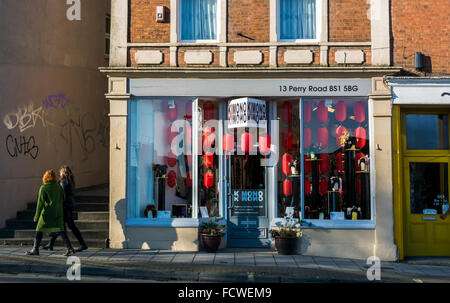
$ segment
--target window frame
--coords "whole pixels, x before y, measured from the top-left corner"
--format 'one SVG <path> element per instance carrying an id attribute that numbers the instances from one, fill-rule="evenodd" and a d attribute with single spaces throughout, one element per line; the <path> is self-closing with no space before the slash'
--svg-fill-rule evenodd
<path id="1" fill-rule="evenodd" d="M 217 28 L 216 39 L 204 39 L 186 40 L 182 40 L 181 35 L 181 2 L 184 0 L 175 0 L 177 5 L 177 10 L 176 14 L 177 22 L 177 37 L 178 43 L 218 43 L 220 38 L 221 32 L 221 11 L 222 1 L 225 1 L 223 0 L 215 0 L 217 9 L 216 16 L 216 24 Z"/>
<path id="2" fill-rule="evenodd" d="M 280 34 L 280 0 L 276 0 L 276 27 L 277 41 L 280 42 L 310 43 L 316 43 L 321 41 L 322 25 L 323 11 L 322 4 L 322 0 L 315 0 L 316 2 L 316 38 L 312 39 L 281 39 Z"/>

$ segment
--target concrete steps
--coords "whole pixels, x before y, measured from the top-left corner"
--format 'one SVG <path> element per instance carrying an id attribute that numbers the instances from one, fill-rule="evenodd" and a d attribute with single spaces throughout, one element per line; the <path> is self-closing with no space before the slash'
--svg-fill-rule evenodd
<path id="1" fill-rule="evenodd" d="M 91 195 L 88 189 L 80 189 L 80 195 L 75 196 L 75 211 L 73 212 L 76 225 L 80 230 L 89 247 L 96 247 L 100 248 L 105 247 L 105 241 L 109 236 L 109 197 L 104 195 Z M 0 230 L 0 245 L 32 245 L 34 240 L 36 223 L 33 222 L 36 208 L 36 202 L 29 202 L 25 210 L 17 212 L 16 218 L 7 220 L 4 228 Z M 70 239 L 74 247 L 78 246 L 77 240 L 69 228 L 67 231 Z M 97 186 L 94 192 L 108 193 L 107 190 Z M 59 246 L 65 246 L 62 240 L 59 236 L 56 245 Z M 49 238 L 45 232 L 43 241 L 44 245 Z"/>

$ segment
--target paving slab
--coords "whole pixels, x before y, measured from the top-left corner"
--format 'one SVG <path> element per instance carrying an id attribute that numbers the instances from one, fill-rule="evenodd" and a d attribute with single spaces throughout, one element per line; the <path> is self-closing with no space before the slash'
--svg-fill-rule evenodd
<path id="1" fill-rule="evenodd" d="M 214 262 L 215 254 L 209 253 L 197 253 L 194 258 L 193 263 L 196 264 L 213 264 Z"/>
<path id="2" fill-rule="evenodd" d="M 297 265 L 293 257 L 292 256 L 274 255 L 274 258 L 277 266 L 282 267 L 297 267 Z"/>
<path id="3" fill-rule="evenodd" d="M 185 263 L 190 264 L 193 262 L 195 255 L 195 253 L 179 253 L 173 258 L 172 263 Z"/>
<path id="4" fill-rule="evenodd" d="M 255 259 L 253 254 L 249 253 L 235 253 L 235 265 L 240 265 L 255 266 Z"/>
<path id="5" fill-rule="evenodd" d="M 151 258 L 151 262 L 157 262 L 166 263 L 170 263 L 173 259 L 175 257 L 176 253 L 172 252 L 160 251 Z"/>
<path id="6" fill-rule="evenodd" d="M 143 251 L 139 252 L 133 256 L 132 256 L 130 260 L 135 261 L 150 261 L 154 256 L 158 254 L 159 251 L 157 250 L 151 250 L 146 251 Z"/>
<path id="7" fill-rule="evenodd" d="M 271 266 L 275 267 L 276 265 L 273 255 L 256 255 L 255 253 L 255 258 L 256 266 Z"/>
<path id="8" fill-rule="evenodd" d="M 234 258 L 235 260 L 234 253 L 216 253 L 214 261 L 214 264 L 219 265 L 234 265 L 235 263 Z"/>

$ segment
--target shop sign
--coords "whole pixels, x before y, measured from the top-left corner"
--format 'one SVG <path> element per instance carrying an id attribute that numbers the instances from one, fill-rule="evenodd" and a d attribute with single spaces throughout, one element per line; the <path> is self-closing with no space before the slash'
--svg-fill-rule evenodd
<path id="1" fill-rule="evenodd" d="M 253 127 L 261 127 L 265 128 L 266 124 L 264 123 L 259 124 L 260 121 L 266 121 L 266 101 L 250 98 L 240 98 L 229 101 L 228 106 L 228 128 Z"/>
<path id="2" fill-rule="evenodd" d="M 233 204 L 232 212 L 232 216 L 265 216 L 265 189 L 251 189 L 249 190 L 232 190 L 232 206 Z"/>

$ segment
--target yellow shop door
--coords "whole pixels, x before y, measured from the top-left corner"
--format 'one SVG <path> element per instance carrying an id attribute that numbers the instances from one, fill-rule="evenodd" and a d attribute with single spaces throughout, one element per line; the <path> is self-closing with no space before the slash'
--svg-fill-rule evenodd
<path id="1" fill-rule="evenodd" d="M 443 219 L 442 214 L 448 209 L 449 169 L 449 157 L 443 157 L 435 156 L 433 157 L 405 157 L 403 165 L 404 171 L 404 190 L 405 204 L 403 208 L 405 211 L 405 256 L 450 256 L 450 215 Z"/>

